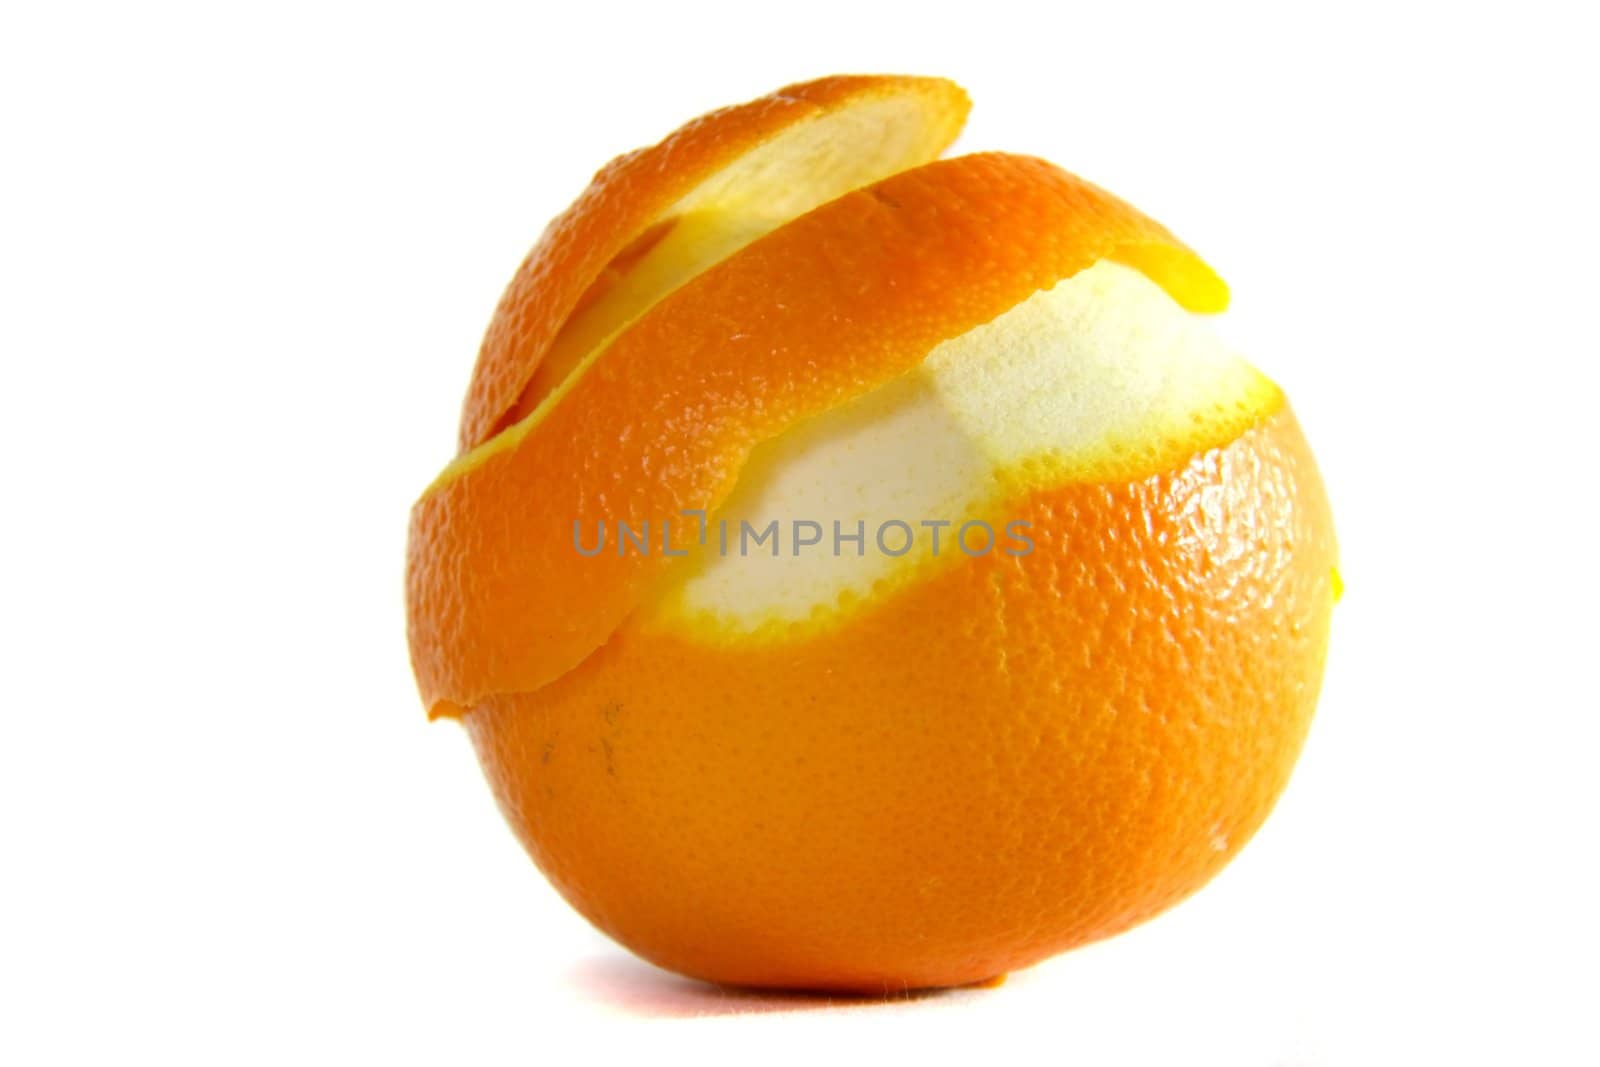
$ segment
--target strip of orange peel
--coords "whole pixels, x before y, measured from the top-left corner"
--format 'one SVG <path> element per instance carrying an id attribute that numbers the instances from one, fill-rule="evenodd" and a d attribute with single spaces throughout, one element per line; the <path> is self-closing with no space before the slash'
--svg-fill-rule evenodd
<path id="1" fill-rule="evenodd" d="M 1159 225 L 1109 194 L 1035 158 L 986 153 L 931 163 L 842 196 L 758 239 L 664 297 L 553 391 L 533 413 L 451 465 L 413 510 L 408 568 L 408 632 L 421 694 L 431 716 L 458 714 L 492 695 L 534 691 L 569 670 L 608 638 L 675 561 L 654 543 L 650 552 L 578 557 L 572 542 L 572 523 L 650 523 L 653 537 L 671 519 L 671 547 L 687 550 L 698 533 L 684 511 L 716 512 L 755 445 L 911 370 L 933 349 L 1105 258 L 1140 269 L 1190 312 L 1216 312 L 1226 307 L 1227 289 L 1210 268 Z"/>
<path id="2" fill-rule="evenodd" d="M 849 190 L 937 158 L 958 135 L 971 105 L 964 91 L 946 79 L 896 76 L 837 76 L 789 87 L 746 104 L 722 109 L 691 122 L 656 145 L 619 157 L 601 170 L 580 197 L 547 227 L 501 299 L 479 354 L 462 415 L 459 444 L 464 452 L 486 441 L 530 408 L 552 384 L 534 380 L 584 301 L 593 301 L 612 261 L 635 253 L 655 259 L 632 272 L 643 283 L 622 291 L 578 330 L 577 345 L 605 338 L 609 327 L 622 327 L 672 287 L 684 271 L 697 272 L 766 231 Z M 694 221 L 682 234 L 669 233 L 670 224 L 681 215 Z"/>

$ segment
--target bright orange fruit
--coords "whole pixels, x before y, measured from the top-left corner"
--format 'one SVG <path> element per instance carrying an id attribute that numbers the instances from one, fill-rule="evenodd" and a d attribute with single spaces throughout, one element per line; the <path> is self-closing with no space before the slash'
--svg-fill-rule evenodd
<path id="1" fill-rule="evenodd" d="M 465 723 L 511 826 L 562 893 L 600 928 L 657 964 L 716 982 L 875 991 L 979 982 L 1143 920 L 1198 888 L 1250 838 L 1286 782 L 1314 711 L 1337 580 L 1332 522 L 1312 457 L 1279 389 L 1217 341 L 1196 313 L 1222 310 L 1227 289 L 1193 253 L 1128 205 L 1040 160 L 991 153 L 933 162 L 965 118 L 965 95 L 937 79 L 831 78 L 712 115 L 612 165 L 547 234 L 514 280 L 485 342 L 463 420 L 463 450 L 413 510 L 408 580 L 409 639 L 427 709 Z"/>

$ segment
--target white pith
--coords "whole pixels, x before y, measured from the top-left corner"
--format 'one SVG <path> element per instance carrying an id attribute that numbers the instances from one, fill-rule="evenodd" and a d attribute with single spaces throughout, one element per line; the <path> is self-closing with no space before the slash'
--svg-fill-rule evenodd
<path id="1" fill-rule="evenodd" d="M 961 552 L 952 540 L 963 521 L 983 517 L 997 531 L 993 552 L 1023 546 L 1005 536 L 1006 515 L 995 512 L 1001 477 L 1037 465 L 1054 480 L 1123 479 L 1214 435 L 1221 424 L 1234 423 L 1273 389 L 1269 381 L 1222 342 L 1203 319 L 1181 309 L 1161 288 L 1133 269 L 1106 260 L 1028 299 L 995 320 L 939 346 L 910 374 L 800 426 L 756 449 L 735 490 L 710 522 L 706 546 L 677 568 L 672 586 L 646 612 L 646 622 L 671 625 L 687 623 L 738 633 L 806 619 L 872 593 L 874 586 L 930 561 L 937 535 L 941 558 Z M 898 557 L 880 550 L 874 534 L 892 519 L 906 523 L 915 534 L 912 550 Z M 741 553 L 741 523 L 762 532 L 776 519 L 781 543 L 775 557 L 768 543 Z M 846 535 L 865 525 L 864 550 L 845 540 L 835 554 L 834 521 Z M 800 522 L 816 522 L 824 530 L 821 544 L 795 548 L 794 539 L 816 533 Z M 884 543 L 898 552 L 905 534 L 895 526 Z M 970 547 L 982 548 L 982 529 L 972 529 Z M 924 522 L 950 521 L 937 532 Z M 724 551 L 718 531 L 728 530 Z"/>

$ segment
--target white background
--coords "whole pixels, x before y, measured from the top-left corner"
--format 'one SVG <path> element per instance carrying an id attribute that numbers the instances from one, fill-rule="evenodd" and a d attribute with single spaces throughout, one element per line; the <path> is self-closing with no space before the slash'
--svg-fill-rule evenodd
<path id="1" fill-rule="evenodd" d="M 0 421 L 5 469 L 0 544 L 0 1060 L 9 1063 L 492 1063 L 872 1057 L 1253 1064 L 1596 1061 L 1596 595 L 1594 411 L 1597 257 L 1594 37 L 1578 6 L 1271 5 L 874 5 L 849 4 L 464 7 L 427 13 L 401 5 L 6 5 L 0 28 Z M 729 995 L 654 971 L 595 934 L 548 887 L 505 830 L 457 726 L 425 723 L 406 664 L 400 591 L 408 504 L 452 452 L 455 418 L 483 325 L 525 249 L 601 163 L 707 109 L 843 70 L 945 73 L 977 101 L 961 150 L 1001 148 L 1043 155 L 1112 189 L 1167 223 L 1219 268 L 1236 292 L 1224 330 L 1287 388 L 1321 460 L 1339 524 L 1347 583 L 1318 721 L 1296 778 L 1270 823 L 1232 868 L 1192 901 L 1139 930 L 1017 975 L 1004 989 L 859 1005 Z"/>

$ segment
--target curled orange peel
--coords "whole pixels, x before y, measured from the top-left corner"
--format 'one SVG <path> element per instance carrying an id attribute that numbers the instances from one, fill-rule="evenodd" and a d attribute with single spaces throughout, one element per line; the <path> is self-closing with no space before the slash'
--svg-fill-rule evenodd
<path id="1" fill-rule="evenodd" d="M 657 205 L 680 200 L 689 180 L 657 176 L 649 206 L 631 204 L 619 190 L 638 182 L 639 160 L 657 152 L 650 174 L 685 152 L 702 176 L 701 152 L 665 146 L 698 144 L 695 124 L 655 148 L 613 164 L 540 245 L 503 302 L 474 379 L 462 440 L 476 443 L 441 474 L 413 510 L 407 578 L 409 638 L 421 694 L 431 716 L 458 714 L 492 696 L 536 691 L 568 671 L 605 642 L 677 560 L 663 552 L 598 555 L 574 567 L 573 521 L 659 525 L 688 511 L 714 512 L 732 490 L 753 447 L 916 368 L 929 352 L 1101 260 L 1114 260 L 1142 271 L 1190 312 L 1221 312 L 1228 290 L 1214 272 L 1167 231 L 1120 200 L 1040 159 L 988 153 L 916 165 L 858 189 L 832 198 L 705 267 L 645 306 L 613 317 L 616 329 L 590 327 L 605 343 L 586 352 L 521 413 L 518 404 L 563 320 L 608 262 L 663 216 Z M 933 102 L 899 121 L 929 121 L 939 132 L 879 138 L 931 148 L 952 138 L 966 103 L 949 83 L 890 79 L 887 84 Z M 795 98 L 811 109 L 890 90 L 882 79 L 837 79 L 751 107 L 749 123 Z M 696 534 L 691 522 L 673 523 L 671 546 L 686 551 Z"/>
<path id="2" fill-rule="evenodd" d="M 840 75 L 792 86 L 751 102 L 720 110 L 690 122 L 656 145 L 623 155 L 604 167 L 574 204 L 550 224 L 519 270 L 499 304 L 482 346 L 463 410 L 459 440 L 464 451 L 482 443 L 532 407 L 593 346 L 642 312 L 679 282 L 782 223 L 849 190 L 935 158 L 957 137 L 970 107 L 965 91 L 943 78 Z"/>

